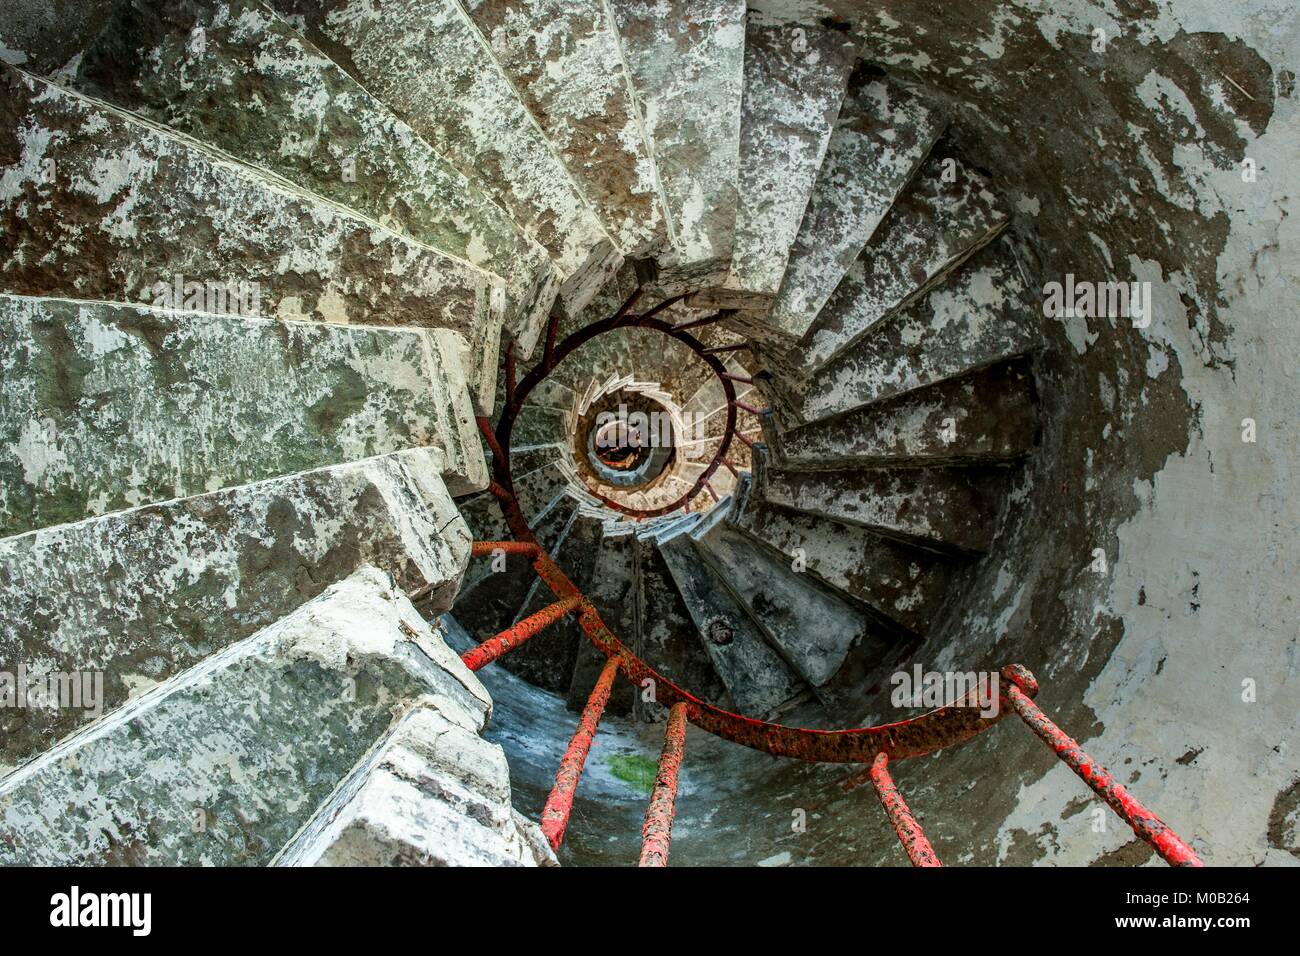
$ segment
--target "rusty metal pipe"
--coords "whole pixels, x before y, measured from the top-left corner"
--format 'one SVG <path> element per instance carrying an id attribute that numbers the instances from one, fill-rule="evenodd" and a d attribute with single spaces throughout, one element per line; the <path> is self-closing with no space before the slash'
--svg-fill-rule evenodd
<path id="1" fill-rule="evenodd" d="M 888 754 L 882 751 L 875 757 L 870 770 L 870 778 L 878 797 L 890 820 L 901 844 L 914 867 L 941 867 L 942 864 L 901 794 L 888 771 Z"/>
<path id="2" fill-rule="evenodd" d="M 532 558 L 540 551 L 540 547 L 536 543 L 510 540 L 511 541 L 476 541 L 471 544 L 471 557 L 487 557 L 494 556 L 497 551 L 513 555 L 526 555 Z"/>
<path id="3" fill-rule="evenodd" d="M 541 814 L 541 829 L 554 851 L 558 850 L 569 822 L 574 798 L 583 768 L 618 671 L 618 659 L 610 658 L 606 663 L 584 708 L 576 731 L 561 761 L 555 777 L 555 782 Z"/>
<path id="4" fill-rule="evenodd" d="M 688 711 L 687 702 L 678 702 L 670 708 L 655 784 L 647 811 L 642 833 L 643 840 L 639 867 L 667 867 L 680 769 L 684 754 L 684 742 Z"/>

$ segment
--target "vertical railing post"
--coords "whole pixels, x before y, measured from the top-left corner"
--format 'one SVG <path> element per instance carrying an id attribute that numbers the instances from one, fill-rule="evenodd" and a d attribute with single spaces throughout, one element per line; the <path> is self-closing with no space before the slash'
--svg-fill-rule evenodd
<path id="1" fill-rule="evenodd" d="M 577 787 L 600 720 L 609 698 L 613 684 L 618 672 L 618 660 L 611 657 L 606 663 L 587 702 L 574 735 L 556 773 L 555 782 L 543 809 L 541 827 L 553 850 L 558 850 L 567 828 Z"/>
<path id="2" fill-rule="evenodd" d="M 888 754 L 882 751 L 875 758 L 870 769 L 870 779 L 904 849 L 912 864 L 917 867 L 938 867 L 942 865 L 919 824 L 910 810 L 888 771 Z"/>
<path id="3" fill-rule="evenodd" d="M 1006 696 L 1016 711 L 1037 736 L 1041 739 L 1131 827 L 1137 836 L 1146 842 L 1170 865 L 1199 867 L 1203 865 L 1193 850 L 1155 814 L 1148 810 L 1119 784 L 1107 770 L 1085 752 L 1076 741 L 1055 725 L 1014 681 L 1007 689 Z"/>
<path id="4" fill-rule="evenodd" d="M 680 770 L 683 758 L 688 706 L 685 702 L 678 702 L 670 708 L 656 779 L 643 826 L 643 839 L 639 867 L 663 867 L 667 866 Z"/>

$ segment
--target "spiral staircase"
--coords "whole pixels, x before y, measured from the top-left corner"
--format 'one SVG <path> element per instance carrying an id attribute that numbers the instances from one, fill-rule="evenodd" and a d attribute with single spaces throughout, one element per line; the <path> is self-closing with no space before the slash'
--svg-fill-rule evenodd
<path id="1" fill-rule="evenodd" d="M 872 783 L 911 861 L 939 862 L 887 767 L 993 733 L 1006 715 L 1023 720 L 1167 861 L 1196 864 L 1196 854 L 1038 709 L 1034 676 L 1009 658 L 938 709 L 914 701 L 867 722 L 1000 546 L 1001 521 L 1040 442 L 1041 301 L 998 183 L 946 135 L 951 115 L 903 76 L 861 59 L 863 38 L 847 20 L 780 20 L 733 1 L 569 3 L 549 0 L 126 0 L 105 5 L 72 56 L 55 65 L 13 56 L 4 68 L 1 132 L 0 651 L 5 670 L 99 676 L 103 707 L 28 707 L 0 711 L 0 861 L 7 863 L 485 863 L 605 862 L 598 809 L 570 820 L 593 739 L 666 738 L 648 789 L 641 862 L 666 864 L 688 723 L 719 747 L 840 768 L 846 787 Z M 629 409 L 656 426 L 608 439 Z M 540 761 L 555 785 L 539 789 L 523 766 Z"/>

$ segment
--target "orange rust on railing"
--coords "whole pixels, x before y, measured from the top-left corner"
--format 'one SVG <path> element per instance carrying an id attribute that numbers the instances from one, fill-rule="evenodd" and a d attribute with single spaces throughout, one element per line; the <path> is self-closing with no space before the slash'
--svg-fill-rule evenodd
<path id="1" fill-rule="evenodd" d="M 618 671 L 618 661 L 612 658 L 607 661 L 583 710 L 578 727 L 562 759 L 551 791 L 542 812 L 541 829 L 554 850 L 558 850 L 568 825 L 574 798 L 584 765 Z"/>
<path id="2" fill-rule="evenodd" d="M 535 613 L 462 655 L 462 662 L 472 671 L 477 671 L 506 653 L 518 647 L 578 607 L 582 599 L 575 595 L 556 602 Z"/>
<path id="3" fill-rule="evenodd" d="M 910 861 L 916 867 L 938 867 L 942 865 L 888 771 L 888 754 L 883 752 L 876 756 L 870 770 L 870 779 L 897 835 Z"/>
<path id="4" fill-rule="evenodd" d="M 658 766 L 655 784 L 647 810 L 642 833 L 642 847 L 638 866 L 643 867 L 667 867 L 679 777 L 684 754 L 685 733 L 689 707 L 685 702 L 678 702 L 670 710 L 665 729 L 664 743 Z"/>

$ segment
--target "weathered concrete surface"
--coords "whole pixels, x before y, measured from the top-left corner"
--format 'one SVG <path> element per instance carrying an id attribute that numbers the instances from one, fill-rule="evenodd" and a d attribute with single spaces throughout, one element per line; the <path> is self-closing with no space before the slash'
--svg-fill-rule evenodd
<path id="1" fill-rule="evenodd" d="M 860 40 L 849 33 L 822 25 L 774 23 L 751 14 L 746 29 L 736 235 L 729 289 L 771 297 L 777 293 L 845 93 L 847 80 Z"/>
<path id="2" fill-rule="evenodd" d="M 1033 383 L 1025 360 L 1016 360 L 906 393 L 894 399 L 865 407 L 842 416 L 814 423 L 783 434 L 779 428 L 768 429 L 778 465 L 803 470 L 850 470 L 859 466 L 918 463 L 935 464 L 969 461 L 1006 461 L 1025 455 L 1033 448 L 1037 428 Z"/>
<path id="3" fill-rule="evenodd" d="M 665 279 L 682 281 L 728 270 L 733 251 L 736 212 L 745 35 L 745 3 L 741 0 L 610 0 L 633 86 L 644 110 L 646 127 L 662 183 L 667 210 L 675 232 L 673 248 L 658 257 Z"/>
<path id="4" fill-rule="evenodd" d="M 815 689 L 829 683 L 839 671 L 853 646 L 879 643 L 871 624 L 858 608 L 794 570 L 791 562 L 782 561 L 724 522 L 698 537 L 698 548 L 731 593 L 747 607 L 754 621 L 795 670 Z"/>
<path id="5" fill-rule="evenodd" d="M 492 303 L 492 277 L 473 266 L 317 199 L 294 193 L 187 140 L 5 66 L 0 101 L 0 125 L 10 131 L 0 143 L 0 250 L 6 292 L 152 302 L 158 297 L 157 282 L 169 292 L 174 281 L 257 282 L 261 294 L 256 314 L 283 319 L 449 328 L 462 332 L 486 366 L 476 366 L 476 386 L 496 367 L 486 363 L 504 316 Z"/>
<path id="6" fill-rule="evenodd" d="M 853 524 L 927 546 L 955 548 L 964 551 L 986 551 L 993 541 L 1002 484 L 997 474 L 971 469 L 893 467 L 857 470 L 849 483 L 835 474 L 772 470 L 762 490 L 765 500 L 781 506 Z"/>
<path id="7" fill-rule="evenodd" d="M 464 8 L 490 46 L 494 57 L 578 183 L 621 250 L 630 255 L 653 253 L 667 240 L 668 232 L 654 161 L 646 136 L 640 106 L 635 102 L 619 41 L 605 2 L 570 3 L 563 0 L 464 0 Z"/>
<path id="8" fill-rule="evenodd" d="M 512 810 L 509 771 L 501 747 L 478 737 L 482 719 L 446 698 L 431 697 L 402 716 L 376 747 L 364 758 L 317 813 L 272 862 L 279 866 L 516 866 L 559 865 L 538 826 Z"/>
<path id="9" fill-rule="evenodd" d="M 811 378 L 806 392 L 789 405 L 781 403 L 781 382 L 778 386 L 778 408 L 792 423 L 809 422 L 839 414 L 1026 353 L 1042 344 L 1042 318 L 1033 311 L 1032 299 L 1008 246 L 1000 245 L 962 268 L 954 277 L 922 299 L 879 325 L 870 336 Z"/>
<path id="10" fill-rule="evenodd" d="M 23 663 L 32 675 L 102 671 L 104 707 L 111 708 L 261 629 L 367 563 L 385 570 L 406 592 L 427 588 L 434 609 L 449 608 L 468 560 L 470 538 L 441 480 L 442 452 L 426 447 L 113 514 L 0 539 L 0 658 L 13 668 Z M 89 716 L 83 709 L 6 709 L 0 712 L 0 760 L 11 765 L 38 753 L 79 727 Z"/>
<path id="11" fill-rule="evenodd" d="M 819 313 L 799 350 L 799 362 L 809 374 L 863 338 L 881 320 L 925 295 L 974 252 L 992 240 L 1008 221 L 986 179 L 949 156 L 932 155 L 889 213 Z"/>
<path id="12" fill-rule="evenodd" d="M 614 536 L 606 534 L 600 539 L 588 578 L 582 585 L 582 589 L 598 610 L 607 627 L 626 646 L 633 646 L 636 639 L 638 582 L 636 538 L 629 534 Z M 581 711 L 596 683 L 607 659 L 584 635 L 578 643 L 578 650 L 566 699 L 570 710 Z M 637 690 L 621 673 L 615 680 L 606 709 L 607 713 L 622 716 L 630 715 Z"/>
<path id="13" fill-rule="evenodd" d="M 853 74 L 790 255 L 782 284 L 768 316 L 768 323 L 793 338 L 802 338 L 923 160 L 943 127 L 939 115 L 925 105 L 921 94 L 860 67 Z"/>
<path id="14" fill-rule="evenodd" d="M 508 297 L 508 328 L 525 353 L 530 351 L 558 289 L 545 249 L 522 234 L 501 208 L 343 70 L 258 0 L 231 0 L 215 5 L 202 0 L 148 0 L 113 4 L 111 19 L 82 52 L 71 82 L 77 89 L 191 136 L 391 228 L 504 278 Z"/>
<path id="15" fill-rule="evenodd" d="M 366 567 L 287 617 L 211 657 L 123 707 L 0 781 L 0 860 L 9 865 L 202 865 L 265 864 L 282 847 L 389 727 L 396 713 L 428 693 L 440 695 L 481 723 L 492 704 L 487 694 L 380 569 Z"/>
<path id="16" fill-rule="evenodd" d="M 621 262 L 621 255 L 493 58 L 489 48 L 455 0 L 391 0 L 378 7 L 363 0 L 276 0 L 276 6 L 302 24 L 309 39 L 352 72 L 360 82 L 506 209 L 516 224 L 549 252 L 561 283 L 560 295 L 568 310 L 578 311 Z"/>
<path id="17" fill-rule="evenodd" d="M 444 450 L 443 478 L 454 495 L 483 489 L 488 478 L 460 360 L 464 340 L 449 330 L 408 330 L 249 319 L 102 303 L 0 296 L 0 381 L 0 536 L 39 527 L 415 447 L 434 446 Z"/>
<path id="18" fill-rule="evenodd" d="M 679 534 L 657 545 L 689 612 L 697 637 L 707 652 L 739 713 L 759 719 L 771 719 L 777 715 L 790 700 L 807 691 L 806 685 L 770 644 L 744 604 L 737 600 L 718 576 L 700 556 L 689 534 Z"/>
<path id="19" fill-rule="evenodd" d="M 704 647 L 691 637 L 694 627 L 690 613 L 654 540 L 637 540 L 637 573 L 639 588 L 637 603 L 637 629 L 632 645 L 634 652 L 661 675 L 704 701 L 729 709 L 734 709 L 727 690 Z M 638 688 L 640 693 L 634 702 L 634 714 L 641 720 L 657 722 L 664 720 L 668 711 L 660 703 L 647 701 L 645 695 L 654 688 Z"/>

